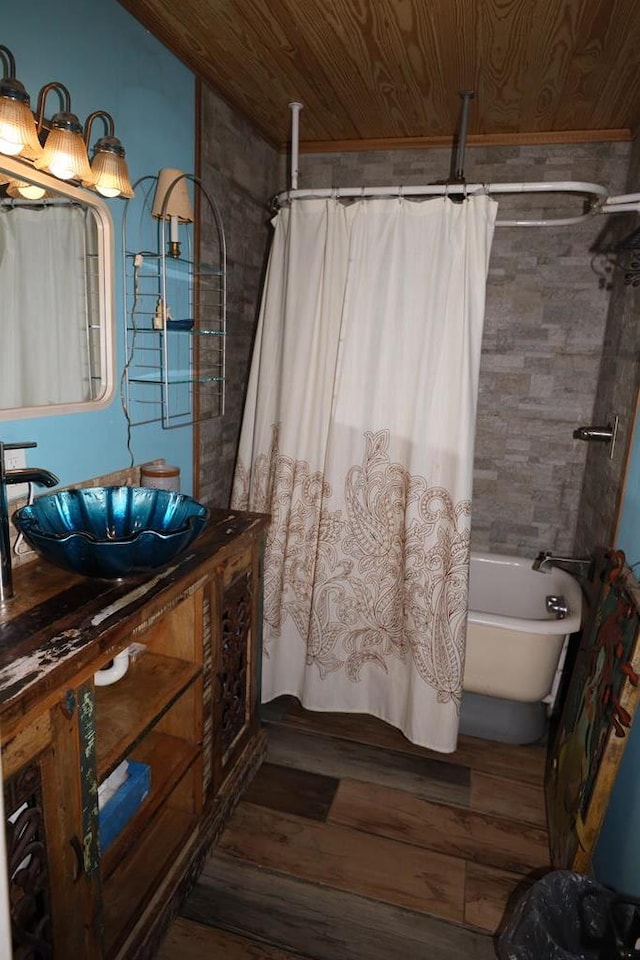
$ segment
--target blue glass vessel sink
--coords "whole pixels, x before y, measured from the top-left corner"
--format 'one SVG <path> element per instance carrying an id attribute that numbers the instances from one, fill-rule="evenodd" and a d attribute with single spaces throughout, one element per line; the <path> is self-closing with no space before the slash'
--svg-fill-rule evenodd
<path id="1" fill-rule="evenodd" d="M 169 491 L 140 487 L 114 486 L 110 487 L 78 488 L 44 495 L 15 512 L 13 519 L 28 544 L 45 559 L 70 571 L 92 577 L 116 579 L 150 571 L 167 565 L 190 545 L 203 529 L 209 516 L 207 508 L 189 496 Z"/>

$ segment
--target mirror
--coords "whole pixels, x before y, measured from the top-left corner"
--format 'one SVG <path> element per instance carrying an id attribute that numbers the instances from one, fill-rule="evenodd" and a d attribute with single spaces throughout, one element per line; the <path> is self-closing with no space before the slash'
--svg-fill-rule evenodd
<path id="1" fill-rule="evenodd" d="M 0 420 L 94 410 L 108 405 L 114 392 L 113 279 L 113 230 L 109 209 L 95 194 L 52 177 L 10 157 L 0 157 L 0 184 L 12 178 L 45 188 L 45 195 L 32 200 L 20 196 L 10 197 L 1 189 L 0 203 Z"/>

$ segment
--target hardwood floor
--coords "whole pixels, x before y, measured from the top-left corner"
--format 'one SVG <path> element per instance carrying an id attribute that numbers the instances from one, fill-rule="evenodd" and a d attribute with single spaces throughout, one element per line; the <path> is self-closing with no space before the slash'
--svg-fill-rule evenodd
<path id="1" fill-rule="evenodd" d="M 358 715 L 309 713 L 291 698 L 282 698 L 262 708 L 269 739 L 268 758 L 240 803 L 160 950 L 160 960 L 204 960 L 215 956 L 235 960 L 477 960 L 496 957 L 492 936 L 500 927 L 509 904 L 549 865 L 543 790 L 545 751 L 541 746 L 510 746 L 461 736 L 457 753 L 444 756 L 412 745 L 398 731 L 373 718 Z"/>

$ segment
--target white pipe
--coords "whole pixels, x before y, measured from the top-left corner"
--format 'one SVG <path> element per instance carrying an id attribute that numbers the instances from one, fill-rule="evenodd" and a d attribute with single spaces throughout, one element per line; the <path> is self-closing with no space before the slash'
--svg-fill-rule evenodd
<path id="1" fill-rule="evenodd" d="M 636 203 L 636 204 L 640 202 L 640 193 L 632 193 L 634 194 L 630 194 L 608 197 L 607 203 L 612 204 L 623 204 Z"/>
<path id="2" fill-rule="evenodd" d="M 603 212 L 617 212 L 618 207 L 604 211 L 602 203 L 608 201 L 608 193 L 605 187 L 594 183 L 578 181 L 563 181 L 559 182 L 525 182 L 484 184 L 480 183 L 461 185 L 450 184 L 438 185 L 344 188 L 321 188 L 313 190 L 300 190 L 294 189 L 279 194 L 276 199 L 281 206 L 294 199 L 386 197 L 400 196 L 409 197 L 487 194 L 491 196 L 501 194 L 564 193 L 587 195 L 592 201 L 591 209 L 584 214 L 568 218 L 554 218 L 533 220 L 527 219 L 497 220 L 496 226 L 560 226 L 577 224 L 590 218 L 593 214 Z"/>
<path id="3" fill-rule="evenodd" d="M 129 649 L 127 649 L 113 658 L 113 662 L 111 667 L 98 670 L 94 675 L 94 682 L 96 686 L 100 686 L 109 685 L 116 682 L 122 678 L 127 672 L 129 664 Z"/>
<path id="4" fill-rule="evenodd" d="M 290 174 L 291 190 L 297 190 L 298 186 L 299 146 L 299 114 L 303 107 L 302 103 L 296 101 L 288 103 L 291 111 L 291 169 Z"/>
<path id="5" fill-rule="evenodd" d="M 625 212 L 640 212 L 640 199 L 634 203 L 621 203 L 613 202 L 611 199 L 606 201 L 599 212 L 606 214 L 611 214 Z"/>

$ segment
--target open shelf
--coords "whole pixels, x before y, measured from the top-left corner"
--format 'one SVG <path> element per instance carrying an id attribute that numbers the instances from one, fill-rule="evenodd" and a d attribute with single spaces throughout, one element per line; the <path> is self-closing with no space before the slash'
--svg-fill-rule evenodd
<path id="1" fill-rule="evenodd" d="M 137 660 L 133 662 L 124 678 L 112 686 L 97 687 L 95 691 L 96 711 L 96 747 L 97 775 L 99 784 L 124 759 L 128 757 L 153 726 L 168 710 L 201 673 L 201 665 L 147 651 Z"/>
<path id="2" fill-rule="evenodd" d="M 154 240 L 148 229 L 150 223 L 130 215 L 130 201 L 125 201 L 123 226 L 125 307 L 123 316 L 127 362 L 125 366 L 123 400 L 130 426 L 160 421 L 165 429 L 224 415 L 226 372 L 227 294 L 227 261 L 225 233 L 217 205 L 198 177 L 187 176 L 195 198 L 209 225 L 203 245 L 204 259 L 194 255 L 195 243 L 193 228 L 183 225 L 182 238 L 186 255 L 175 258 L 168 254 L 163 220 Z M 146 197 L 141 193 L 138 200 L 146 207 L 158 178 L 146 176 Z M 154 372 L 147 376 L 151 356 Z"/>
<path id="3" fill-rule="evenodd" d="M 119 863 L 103 886 L 105 945 L 105 953 L 108 958 L 114 956 L 123 944 L 134 923 L 140 916 L 157 889 L 158 879 L 166 875 L 174 865 L 180 854 L 186 855 L 188 842 L 199 821 L 199 815 L 166 805 L 129 849 L 126 858 Z"/>
<path id="4" fill-rule="evenodd" d="M 126 826 L 101 858 L 101 866 L 103 881 L 107 879 L 127 854 L 132 844 L 132 839 L 138 837 L 146 825 L 154 816 L 159 808 L 200 754 L 200 746 L 177 737 L 155 731 L 150 731 L 128 758 L 149 765 L 151 769 L 149 794 Z"/>

